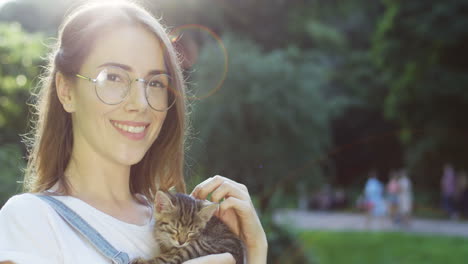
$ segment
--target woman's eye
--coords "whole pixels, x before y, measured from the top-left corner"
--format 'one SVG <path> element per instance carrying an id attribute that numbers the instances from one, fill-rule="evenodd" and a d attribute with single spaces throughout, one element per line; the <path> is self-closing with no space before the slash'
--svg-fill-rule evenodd
<path id="1" fill-rule="evenodd" d="M 154 87 L 158 87 L 163 88 L 164 86 L 161 82 L 157 81 L 151 81 L 150 83 L 149 81 L 149 86 Z"/>
<path id="2" fill-rule="evenodd" d="M 120 82 L 122 79 L 119 75 L 115 74 L 108 74 L 107 76 L 107 80 L 115 82 Z"/>

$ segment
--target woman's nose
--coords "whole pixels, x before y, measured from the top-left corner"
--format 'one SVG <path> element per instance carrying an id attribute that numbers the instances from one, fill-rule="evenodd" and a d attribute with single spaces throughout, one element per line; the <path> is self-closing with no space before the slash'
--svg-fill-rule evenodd
<path id="1" fill-rule="evenodd" d="M 136 79 L 131 83 L 129 93 L 127 100 L 127 104 L 134 107 L 135 108 L 141 109 L 145 108 L 149 106 L 149 104 L 146 98 L 146 81 L 143 79 L 138 78 L 140 79 Z"/>

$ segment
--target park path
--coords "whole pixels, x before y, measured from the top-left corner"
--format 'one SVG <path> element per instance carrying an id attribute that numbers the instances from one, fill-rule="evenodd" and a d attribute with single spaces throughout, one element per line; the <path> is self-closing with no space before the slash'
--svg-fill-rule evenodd
<path id="1" fill-rule="evenodd" d="M 464 221 L 445 220 L 413 219 L 409 227 L 402 228 L 394 225 L 387 219 L 379 220 L 375 219 L 371 221 L 370 225 L 366 227 L 366 219 L 364 214 L 352 213 L 330 212 L 306 211 L 283 209 L 275 212 L 273 219 L 276 223 L 283 224 L 297 228 L 315 230 L 353 230 L 360 231 L 371 230 L 394 231 L 403 231 L 416 233 L 433 234 L 468 237 L 468 222 Z"/>

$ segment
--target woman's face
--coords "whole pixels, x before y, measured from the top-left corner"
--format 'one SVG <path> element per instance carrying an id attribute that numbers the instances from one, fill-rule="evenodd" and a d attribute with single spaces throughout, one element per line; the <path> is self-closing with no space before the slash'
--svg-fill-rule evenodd
<path id="1" fill-rule="evenodd" d="M 73 130 L 75 142 L 74 148 L 90 150 L 111 161 L 120 164 L 132 165 L 140 161 L 149 148 L 156 139 L 164 122 L 167 112 L 158 112 L 150 107 L 145 96 L 145 83 L 132 81 L 130 90 L 123 102 L 113 105 L 104 104 L 97 96 L 92 82 L 77 78 L 75 85 L 72 90 L 74 110 L 72 114 Z M 132 26 L 127 26 L 106 32 L 97 39 L 91 51 L 80 69 L 79 74 L 91 78 L 96 78 L 106 65 L 113 65 L 127 71 L 130 79 L 143 78 L 147 81 L 153 71 L 166 71 L 162 47 L 155 35 L 142 27 Z M 143 132 L 139 132 L 144 128 Z"/>

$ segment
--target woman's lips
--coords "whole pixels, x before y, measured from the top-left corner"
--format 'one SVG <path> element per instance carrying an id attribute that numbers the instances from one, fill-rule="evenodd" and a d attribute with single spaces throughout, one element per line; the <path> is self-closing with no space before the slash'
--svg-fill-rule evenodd
<path id="1" fill-rule="evenodd" d="M 114 127 L 119 133 L 128 138 L 132 140 L 142 140 L 146 136 L 148 129 L 148 127 L 150 123 L 144 122 L 127 121 L 123 121 L 111 120 L 111 122 Z"/>
<path id="2" fill-rule="evenodd" d="M 111 120 L 112 123 L 118 123 L 123 125 L 132 126 L 147 126 L 151 123 L 147 122 L 143 122 L 129 121 L 123 121 L 115 120 Z"/>

